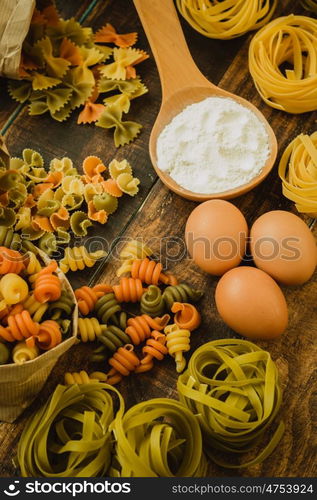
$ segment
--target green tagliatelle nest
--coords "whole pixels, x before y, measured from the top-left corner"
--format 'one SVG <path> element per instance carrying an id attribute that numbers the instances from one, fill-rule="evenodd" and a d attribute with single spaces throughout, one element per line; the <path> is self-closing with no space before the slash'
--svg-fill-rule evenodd
<path id="1" fill-rule="evenodd" d="M 205 451 L 218 464 L 225 467 L 234 468 L 247 467 L 263 461 L 274 449 L 281 439 L 284 429 L 284 423 L 280 422 L 269 444 L 253 459 L 237 465 L 219 459 L 214 450 L 239 454 L 250 451 L 259 442 L 265 431 L 274 421 L 282 401 L 282 394 L 277 369 L 268 352 L 245 340 L 225 339 L 210 342 L 197 349 L 190 359 L 187 370 L 179 377 L 177 386 L 181 401 L 198 417 L 202 429 Z"/>
<path id="2" fill-rule="evenodd" d="M 108 391 L 112 391 L 119 395 L 121 405 L 123 405 L 122 399 L 117 390 L 108 385 L 95 382 L 89 384 L 65 386 L 59 385 L 45 405 L 35 414 L 31 417 L 23 431 L 18 448 L 18 458 L 22 477 L 93 477 L 105 475 L 111 463 L 112 438 L 109 426 L 114 419 L 112 398 Z"/>
<path id="3" fill-rule="evenodd" d="M 112 425 L 116 441 L 116 453 L 111 475 L 126 477 L 202 477 L 206 475 L 207 465 L 202 449 L 202 437 L 198 422 L 192 413 L 179 402 L 165 398 L 158 398 L 137 404 L 128 410 L 123 417 L 118 413 Z"/>

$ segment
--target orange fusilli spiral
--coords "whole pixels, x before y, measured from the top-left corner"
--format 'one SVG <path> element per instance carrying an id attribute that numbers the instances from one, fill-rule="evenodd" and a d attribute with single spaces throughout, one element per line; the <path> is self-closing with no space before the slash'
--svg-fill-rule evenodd
<path id="1" fill-rule="evenodd" d="M 45 350 L 49 350 L 57 346 L 62 341 L 62 337 L 60 327 L 56 321 L 52 320 L 47 320 L 40 324 L 38 335 L 34 335 L 26 340 L 26 344 L 30 347 L 37 345 L 40 349 Z"/>
<path id="2" fill-rule="evenodd" d="M 4 274 L 13 273 L 18 274 L 25 268 L 22 255 L 17 251 L 1 246 L 0 249 L 0 274 Z"/>
<path id="3" fill-rule="evenodd" d="M 131 277 L 135 279 L 140 279 L 144 283 L 151 285 L 158 285 L 160 281 L 161 283 L 173 285 L 178 283 L 176 278 L 172 275 L 165 274 L 162 272 L 163 268 L 162 264 L 146 258 L 142 259 L 137 259 L 133 261 L 131 268 Z"/>
<path id="4" fill-rule="evenodd" d="M 75 290 L 75 296 L 77 300 L 78 304 L 78 308 L 82 315 L 87 315 L 93 310 L 98 298 L 102 297 L 104 294 L 112 292 L 112 286 L 104 284 L 98 284 L 93 287 L 83 286 Z"/>
<path id="5" fill-rule="evenodd" d="M 168 352 L 166 345 L 166 336 L 161 332 L 154 330 L 151 334 L 151 338 L 148 339 L 145 346 L 143 347 L 142 351 L 144 355 L 143 359 L 141 359 L 140 364 L 135 371 L 136 373 L 140 373 L 148 371 L 153 368 L 153 358 L 161 361 Z"/>
<path id="6" fill-rule="evenodd" d="M 9 342 L 19 341 L 29 337 L 35 335 L 39 332 L 39 324 L 33 321 L 28 311 L 24 310 L 22 312 L 15 314 L 9 314 L 7 319 L 8 327 L 6 328 L 2 328 L 0 332 L 0 337 Z"/>
<path id="7" fill-rule="evenodd" d="M 135 371 L 136 367 L 140 365 L 140 361 L 134 351 L 134 347 L 130 344 L 128 344 L 123 347 L 120 347 L 118 350 L 109 361 L 109 363 L 113 368 L 108 372 L 107 377 L 107 384 L 114 385 L 122 380 L 123 376 L 128 376 L 131 372 Z"/>
<path id="8" fill-rule="evenodd" d="M 113 291 L 118 302 L 130 302 L 134 303 L 140 301 L 143 293 L 147 290 L 143 288 L 141 280 L 139 279 L 127 278 L 125 277 L 120 279 L 120 284 L 113 286 Z"/>
<path id="9" fill-rule="evenodd" d="M 180 329 L 186 329 L 192 331 L 199 327 L 201 320 L 201 316 L 196 307 L 191 304 L 187 303 L 174 302 L 171 309 L 174 314 L 175 312 L 174 321 Z"/>
<path id="10" fill-rule="evenodd" d="M 0 321 L 2 324 L 3 325 L 7 326 L 8 322 L 8 319 L 9 315 L 15 315 L 22 312 L 25 308 L 22 304 L 18 303 L 19 304 L 11 305 L 13 306 L 8 305 L 2 310 L 0 312 Z"/>
<path id="11" fill-rule="evenodd" d="M 145 314 L 131 318 L 127 321 L 127 327 L 124 332 L 129 336 L 133 345 L 138 345 L 142 342 L 150 337 L 152 330 L 156 330 L 160 331 L 166 326 L 170 319 L 170 316 L 167 314 L 159 318 L 152 318 L 148 315 Z"/>
<path id="12" fill-rule="evenodd" d="M 34 296 L 37 301 L 41 303 L 49 302 L 55 301 L 59 299 L 61 295 L 61 283 L 58 277 L 52 273 L 57 270 L 57 264 L 54 260 L 50 264 L 37 273 L 34 285 Z"/>

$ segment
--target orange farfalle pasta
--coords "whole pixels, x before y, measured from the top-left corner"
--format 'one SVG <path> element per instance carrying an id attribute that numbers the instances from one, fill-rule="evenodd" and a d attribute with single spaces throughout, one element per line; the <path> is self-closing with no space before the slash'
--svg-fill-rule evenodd
<path id="1" fill-rule="evenodd" d="M 61 207 L 58 211 L 50 216 L 50 222 L 54 229 L 55 231 L 59 228 L 69 229 L 70 225 L 70 220 L 69 222 L 70 215 L 68 211 L 65 207 Z"/>
<path id="2" fill-rule="evenodd" d="M 140 301 L 143 293 L 147 290 L 143 288 L 142 283 L 140 279 L 126 278 L 125 277 L 120 279 L 120 283 L 113 286 L 113 291 L 118 302 L 130 302 L 134 303 Z"/>
<path id="3" fill-rule="evenodd" d="M 64 175 L 63 172 L 59 171 L 53 171 L 49 173 L 49 174 L 45 180 L 47 180 L 45 181 L 54 185 L 51 187 L 55 188 L 60 185 Z"/>
<path id="4" fill-rule="evenodd" d="M 96 209 L 92 200 L 88 202 L 88 215 L 89 219 L 96 221 L 102 224 L 104 224 L 106 223 L 108 219 L 108 215 L 106 211 L 104 210 L 96 210 Z"/>
<path id="5" fill-rule="evenodd" d="M 102 182 L 102 186 L 104 191 L 109 194 L 117 198 L 122 196 L 123 194 L 122 190 L 121 190 L 117 184 L 116 180 L 112 179 L 106 179 L 108 180 Z"/>
<path id="6" fill-rule="evenodd" d="M 55 27 L 59 25 L 60 18 L 55 5 L 51 4 L 42 10 L 42 15 L 45 17 L 47 26 L 54 27 Z"/>
<path id="7" fill-rule="evenodd" d="M 51 224 L 49 218 L 44 216 L 37 215 L 33 217 L 32 222 L 32 227 L 37 231 L 42 230 L 46 232 L 54 232 L 54 228 Z"/>
<path id="8" fill-rule="evenodd" d="M 87 101 L 85 102 L 84 107 L 78 117 L 77 124 L 85 123 L 92 123 L 97 121 L 100 117 L 103 112 L 106 108 L 104 104 L 95 103 L 99 96 L 99 91 L 96 85 L 93 92 L 93 93 Z"/>
<path id="9" fill-rule="evenodd" d="M 134 345 L 138 345 L 145 340 L 150 337 L 152 330 L 157 330 L 159 331 L 165 328 L 168 323 L 170 319 L 170 315 L 166 314 L 162 317 L 152 318 L 148 315 L 144 314 L 143 315 L 137 316 L 133 318 L 129 318 L 127 322 L 127 327 L 124 332 L 130 337 L 131 341 Z"/>
<path id="10" fill-rule="evenodd" d="M 57 263 L 53 260 L 49 265 L 43 268 L 40 272 L 36 274 L 34 285 L 34 297 L 38 302 L 43 303 L 51 301 L 55 301 L 59 299 L 61 295 L 61 283 L 57 275 L 52 274 L 57 270 Z"/>
<path id="11" fill-rule="evenodd" d="M 87 156 L 83 162 L 83 171 L 86 177 L 87 182 L 93 182 L 93 180 L 92 180 L 95 176 L 99 177 L 102 172 L 106 171 L 106 166 L 105 166 L 100 158 L 96 156 Z"/>
<path id="12" fill-rule="evenodd" d="M 111 385 L 115 385 L 115 384 L 120 382 L 124 376 L 130 375 L 136 368 L 141 363 L 134 351 L 134 347 L 130 344 L 128 344 L 123 347 L 120 347 L 118 350 L 109 361 L 109 365 L 113 367 L 108 373 L 106 382 Z"/>
<path id="13" fill-rule="evenodd" d="M 136 368 L 135 373 L 141 373 L 146 372 L 152 369 L 154 365 L 153 358 L 161 361 L 168 352 L 166 345 L 166 336 L 161 332 L 155 330 L 151 333 L 151 337 L 146 341 L 146 345 L 143 347 L 142 352 L 144 355 L 140 362 L 140 365 Z"/>
<path id="14" fill-rule="evenodd" d="M 77 300 L 78 304 L 78 308 L 82 315 L 86 316 L 88 314 L 93 310 L 96 303 L 98 299 L 107 293 L 112 292 L 112 287 L 108 285 L 104 284 L 100 284 L 93 287 L 84 286 L 79 288 L 75 291 L 75 296 Z"/>
<path id="15" fill-rule="evenodd" d="M 106 25 L 97 31 L 94 37 L 94 41 L 98 43 L 113 43 L 119 47 L 124 48 L 130 47 L 134 45 L 137 40 L 138 34 L 135 32 L 124 34 L 118 34 L 113 26 L 108 22 Z"/>
<path id="16" fill-rule="evenodd" d="M 80 48 L 73 43 L 72 41 L 67 38 L 64 38 L 60 46 L 60 57 L 64 58 L 70 62 L 72 66 L 77 66 L 82 64 L 83 62 L 83 58 L 80 51 Z"/>
<path id="17" fill-rule="evenodd" d="M 18 251 L 9 249 L 5 247 L 1 246 L 0 249 L 0 274 L 4 274 L 11 273 L 19 274 L 25 267 L 23 261 L 23 257 Z"/>
<path id="18" fill-rule="evenodd" d="M 36 185 L 33 190 L 32 194 L 35 199 L 38 199 L 45 191 L 54 187 L 54 184 L 52 183 L 44 182 L 46 183 L 41 183 Z"/>
<path id="19" fill-rule="evenodd" d="M 61 332 L 59 324 L 56 321 L 52 320 L 47 320 L 39 325 L 39 330 L 37 334 L 30 337 L 26 340 L 27 347 L 34 347 L 36 344 L 40 349 L 45 350 L 49 350 L 55 347 L 62 342 L 62 337 Z"/>
<path id="20" fill-rule="evenodd" d="M 82 124 L 93 123 L 97 121 L 100 117 L 106 108 L 106 106 L 102 104 L 98 103 L 95 103 L 89 100 L 85 103 L 83 110 L 80 113 L 77 120 L 77 124 Z"/>
<path id="21" fill-rule="evenodd" d="M 177 326 L 182 329 L 186 329 L 192 331 L 199 327 L 201 322 L 201 318 L 200 314 L 196 308 L 196 307 L 191 304 L 187 303 L 174 302 L 171 309 L 174 314 L 175 312 L 174 321 Z"/>

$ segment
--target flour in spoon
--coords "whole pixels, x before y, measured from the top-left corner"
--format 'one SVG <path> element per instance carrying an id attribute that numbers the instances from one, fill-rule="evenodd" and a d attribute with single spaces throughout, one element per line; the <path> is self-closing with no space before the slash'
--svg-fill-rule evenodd
<path id="1" fill-rule="evenodd" d="M 218 193 L 236 188 L 249 182 L 261 172 L 270 154 L 269 139 L 265 126 L 255 113 L 230 98 L 210 97 L 184 108 L 163 130 L 157 139 L 157 164 L 160 169 L 168 173 L 182 187 L 196 193 L 209 194 Z"/>

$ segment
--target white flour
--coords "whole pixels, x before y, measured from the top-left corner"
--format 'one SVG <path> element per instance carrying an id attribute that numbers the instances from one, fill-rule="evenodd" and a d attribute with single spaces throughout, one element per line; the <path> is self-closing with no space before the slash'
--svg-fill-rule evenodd
<path id="1" fill-rule="evenodd" d="M 184 108 L 163 130 L 157 140 L 157 164 L 160 169 L 169 173 L 172 178 L 182 187 L 197 193 L 209 194 L 218 193 L 246 184 L 256 176 L 262 170 L 270 153 L 268 134 L 263 123 L 252 111 L 229 98 L 210 97 Z"/>

